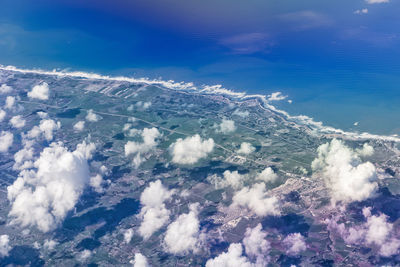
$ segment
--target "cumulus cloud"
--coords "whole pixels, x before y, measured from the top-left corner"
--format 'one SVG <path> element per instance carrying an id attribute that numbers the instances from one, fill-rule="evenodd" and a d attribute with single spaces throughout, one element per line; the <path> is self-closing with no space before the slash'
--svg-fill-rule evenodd
<path id="1" fill-rule="evenodd" d="M 53 250 L 54 250 L 55 246 L 59 243 L 58 242 L 51 239 L 46 239 L 43 244 L 43 248 L 50 251 Z"/>
<path id="2" fill-rule="evenodd" d="M 178 254 L 182 255 L 190 251 L 196 252 L 199 247 L 199 226 L 200 228 L 198 217 L 198 203 L 190 205 L 190 212 L 185 214 L 181 214 L 177 219 L 168 226 L 164 241 L 166 247 L 166 251 L 174 254 Z"/>
<path id="3" fill-rule="evenodd" d="M 267 100 L 270 101 L 280 101 L 285 99 L 289 96 L 285 95 L 284 95 L 280 92 L 275 92 L 269 95 L 268 96 Z"/>
<path id="4" fill-rule="evenodd" d="M 380 255 L 387 257 L 398 254 L 400 247 L 400 239 L 396 230 L 395 231 L 392 223 L 388 222 L 388 218 L 385 214 L 373 215 L 371 213 L 371 208 L 363 208 L 363 214 L 366 219 L 366 222 L 360 225 L 348 227 L 343 223 L 338 224 L 337 222 L 339 218 L 334 218 L 326 220 L 326 222 L 330 231 L 336 231 L 344 240 L 346 244 L 367 246 L 368 247 L 375 248 Z"/>
<path id="5" fill-rule="evenodd" d="M 148 267 L 149 265 L 146 257 L 140 253 L 135 253 L 134 263 L 134 267 Z"/>
<path id="6" fill-rule="evenodd" d="M 86 117 L 86 120 L 92 122 L 96 122 L 102 119 L 103 118 L 99 115 L 95 113 L 94 112 L 91 108 L 90 111 L 89 109 Z"/>
<path id="7" fill-rule="evenodd" d="M 71 152 L 60 143 L 53 143 L 42 151 L 39 158 L 34 163 L 33 168 L 22 170 L 16 180 L 12 185 L 7 187 L 8 194 L 8 198 L 11 204 L 11 208 L 9 215 L 12 219 L 11 223 L 21 225 L 22 227 L 35 226 L 43 232 L 47 232 L 55 228 L 65 217 L 69 211 L 73 209 L 89 179 L 89 172 L 87 160 L 89 156 L 87 152 L 88 145 L 82 144 L 76 150 Z"/>
<path id="8" fill-rule="evenodd" d="M 144 110 L 148 109 L 151 105 L 151 102 L 146 102 L 140 101 L 136 103 L 136 107 L 140 109 Z"/>
<path id="9" fill-rule="evenodd" d="M 242 111 L 238 109 L 237 109 L 231 114 L 244 118 L 249 116 L 249 112 L 247 111 Z"/>
<path id="10" fill-rule="evenodd" d="M 6 115 L 6 112 L 4 110 L 0 109 L 0 121 L 1 123 L 4 119 Z"/>
<path id="11" fill-rule="evenodd" d="M 226 170 L 223 174 L 223 178 L 220 177 L 215 175 L 211 176 L 207 178 L 210 183 L 214 184 L 215 188 L 218 189 L 224 188 L 230 186 L 234 189 L 239 189 L 243 187 L 243 184 L 247 177 L 246 175 L 242 175 L 237 172 L 239 171 L 234 171 L 232 172 L 228 170 Z"/>
<path id="12" fill-rule="evenodd" d="M 154 128 L 146 128 L 141 131 L 141 136 L 143 140 L 142 144 L 138 142 L 128 141 L 125 145 L 125 156 L 130 156 L 128 155 L 134 154 L 135 155 L 133 161 L 134 166 L 137 168 L 139 167 L 141 163 L 145 161 L 145 159 L 142 155 L 146 153 L 148 153 L 156 147 L 158 143 L 156 139 L 160 137 L 161 135 L 157 128 L 152 127 Z"/>
<path id="13" fill-rule="evenodd" d="M 367 14 L 368 13 L 368 9 L 366 8 L 362 9 L 359 9 L 354 11 L 354 14 Z M 355 126 L 357 126 L 356 123 Z"/>
<path id="14" fill-rule="evenodd" d="M 44 138 L 48 141 L 54 140 L 53 139 L 53 132 L 60 129 L 61 125 L 60 121 L 56 123 L 54 120 L 50 119 L 42 119 L 40 122 L 39 126 L 34 126 L 26 135 L 30 138 L 39 138 L 43 135 Z"/>
<path id="15" fill-rule="evenodd" d="M 15 128 L 20 128 L 24 127 L 26 122 L 22 117 L 21 115 L 19 115 L 12 117 L 10 120 L 10 124 Z"/>
<path id="16" fill-rule="evenodd" d="M 237 206 L 245 207 L 249 209 L 259 216 L 275 215 L 279 215 L 280 213 L 279 209 L 278 200 L 276 197 L 269 197 L 266 191 L 266 187 L 264 183 L 258 183 L 250 187 L 245 187 L 239 191 L 234 194 L 232 206 L 234 207 Z"/>
<path id="17" fill-rule="evenodd" d="M 124 242 L 127 244 L 129 244 L 133 236 L 133 229 L 127 229 L 126 231 L 125 229 L 123 236 L 124 238 Z"/>
<path id="18" fill-rule="evenodd" d="M 7 96 L 4 108 L 7 109 L 11 110 L 14 109 L 15 104 L 16 100 L 16 98 L 12 96 Z"/>
<path id="19" fill-rule="evenodd" d="M 373 164 L 369 162 L 362 163 L 357 152 L 344 145 L 345 144 L 341 141 L 334 139 L 329 143 L 323 144 L 318 149 L 318 156 L 312 163 L 312 167 L 313 171 L 320 174 L 325 181 L 326 186 L 330 189 L 332 200 L 335 203 L 339 201 L 348 202 L 365 200 L 371 196 L 376 190 L 378 186 L 376 182 L 376 170 Z"/>
<path id="20" fill-rule="evenodd" d="M 170 146 L 170 152 L 172 156 L 172 162 L 182 164 L 193 164 L 197 162 L 201 159 L 207 157 L 207 155 L 213 151 L 214 145 L 214 141 L 211 137 L 207 140 L 202 140 L 201 136 L 197 134 L 195 135 L 184 139 L 180 138 Z"/>
<path id="21" fill-rule="evenodd" d="M 11 246 L 9 244 L 9 236 L 7 235 L 1 235 L 0 238 L 0 255 L 1 257 L 5 257 L 8 256 L 10 249 L 11 251 Z"/>
<path id="22" fill-rule="evenodd" d="M 248 258 L 242 255 L 243 251 L 243 246 L 239 243 L 234 243 L 229 245 L 229 247 L 227 252 L 223 252 L 218 256 L 213 259 L 209 259 L 206 263 L 206 267 L 222 267 L 220 266 L 227 267 L 252 267 L 253 265 L 248 259 Z"/>
<path id="23" fill-rule="evenodd" d="M 43 82 L 43 83 L 39 85 L 35 85 L 29 93 L 27 94 L 29 98 L 33 98 L 41 100 L 47 100 L 49 97 L 49 87 L 47 83 Z"/>
<path id="24" fill-rule="evenodd" d="M 364 0 L 369 4 L 378 4 L 385 3 L 389 3 L 389 0 Z"/>
<path id="25" fill-rule="evenodd" d="M 356 152 L 362 157 L 368 157 L 373 155 L 374 153 L 374 148 L 370 145 L 366 143 L 364 143 L 362 148 L 360 149 L 356 149 Z"/>
<path id="26" fill-rule="evenodd" d="M 170 199 L 174 191 L 170 191 L 163 186 L 160 180 L 154 181 L 156 182 L 151 182 L 147 188 L 142 192 L 140 199 L 142 207 L 139 217 L 143 220 L 139 228 L 139 233 L 144 239 L 148 239 L 152 234 L 163 226 L 169 219 L 170 212 L 165 206 L 164 202 Z"/>
<path id="27" fill-rule="evenodd" d="M 266 239 L 267 233 L 262 230 L 262 225 L 259 223 L 256 227 L 252 228 L 247 228 L 243 242 L 245 249 L 246 253 L 252 260 L 256 262 L 256 266 L 266 266 L 269 260 L 268 254 L 270 247 L 270 243 Z"/>
<path id="28" fill-rule="evenodd" d="M 98 193 L 100 193 L 104 192 L 104 188 L 103 187 L 104 182 L 103 178 L 100 174 L 94 175 L 96 176 L 91 177 L 89 183 L 92 188 Z"/>
<path id="29" fill-rule="evenodd" d="M 81 262 L 83 262 L 87 261 L 88 258 L 91 257 L 92 253 L 90 250 L 86 249 L 84 250 L 80 253 L 77 255 L 77 259 Z"/>
<path id="30" fill-rule="evenodd" d="M 293 234 L 289 234 L 283 241 L 284 246 L 285 245 L 287 254 L 290 255 L 294 256 L 299 254 L 307 249 L 304 236 L 303 236 L 299 233 L 291 233 Z"/>
<path id="31" fill-rule="evenodd" d="M 253 147 L 250 143 L 246 142 L 242 142 L 240 147 L 237 151 L 237 153 L 242 154 L 248 155 L 249 154 L 253 153 L 255 151 L 255 147 Z"/>
<path id="32" fill-rule="evenodd" d="M 30 168 L 33 166 L 33 161 L 32 161 L 34 154 L 33 148 L 27 146 L 25 147 L 14 154 L 14 158 L 15 164 L 14 162 L 13 169 L 16 170 L 20 170 Z"/>
<path id="33" fill-rule="evenodd" d="M 273 170 L 271 167 L 267 167 L 267 168 L 263 170 L 260 174 L 257 175 L 256 179 L 259 180 L 269 183 L 273 183 L 277 181 L 278 177 L 278 176 Z"/>
<path id="34" fill-rule="evenodd" d="M 221 133 L 226 134 L 233 132 L 236 130 L 235 122 L 233 120 L 229 120 L 225 118 L 224 118 L 221 123 L 221 124 L 214 126 L 216 127 L 216 131 Z"/>
<path id="35" fill-rule="evenodd" d="M 7 153 L 10 147 L 11 147 L 13 143 L 13 139 L 14 137 L 12 133 L 7 131 L 2 131 L 0 134 L 0 152 L 5 153 L 6 151 Z"/>
<path id="36" fill-rule="evenodd" d="M 85 121 L 78 121 L 78 122 L 74 124 L 73 128 L 74 130 L 80 132 L 81 130 L 82 132 L 85 126 Z"/>
<path id="37" fill-rule="evenodd" d="M 13 89 L 11 89 L 13 88 L 5 84 L 2 84 L 0 87 L 0 94 L 6 94 L 11 93 Z"/>

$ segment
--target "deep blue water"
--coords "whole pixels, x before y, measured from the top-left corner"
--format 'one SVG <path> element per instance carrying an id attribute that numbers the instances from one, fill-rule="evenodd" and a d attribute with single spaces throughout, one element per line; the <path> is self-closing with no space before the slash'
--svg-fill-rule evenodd
<path id="1" fill-rule="evenodd" d="M 193 81 L 198 84 L 221 84 L 227 88 L 250 93 L 268 94 L 277 91 L 287 94 L 293 103 L 282 102 L 276 104 L 292 114 L 305 114 L 332 126 L 348 130 L 365 131 L 382 134 L 400 134 L 400 88 L 400 15 L 400 2 L 392 0 L 388 3 L 369 5 L 364 1 L 322 1 L 312 0 L 266 1 L 256 0 L 248 1 L 222 0 L 218 1 L 172 0 L 157 1 L 121 0 L 112 1 L 98 0 L 77 1 L 21 0 L 3 0 L 0 4 L 0 64 L 17 66 L 22 68 L 63 69 L 81 70 L 113 75 L 144 76 L 152 78 L 174 79 L 180 81 Z M 354 10 L 368 7 L 368 14 L 354 14 Z"/>

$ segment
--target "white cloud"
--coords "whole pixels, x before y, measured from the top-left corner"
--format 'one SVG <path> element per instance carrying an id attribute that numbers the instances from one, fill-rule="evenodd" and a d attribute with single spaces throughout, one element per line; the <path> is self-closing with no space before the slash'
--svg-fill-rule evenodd
<path id="1" fill-rule="evenodd" d="M 12 133 L 7 131 L 2 131 L 0 134 L 0 152 L 4 153 L 7 152 L 8 152 L 9 148 L 12 146 L 13 142 L 13 137 L 14 137 Z"/>
<path id="2" fill-rule="evenodd" d="M 215 188 L 218 189 L 224 188 L 230 186 L 234 189 L 240 189 L 243 185 L 243 184 L 247 177 L 246 175 L 242 175 L 237 172 L 239 171 L 234 171 L 232 172 L 228 170 L 226 170 L 223 174 L 223 178 L 216 176 L 217 175 L 210 176 L 206 179 L 211 183 L 214 184 Z"/>
<path id="3" fill-rule="evenodd" d="M 359 245 L 375 248 L 380 255 L 387 257 L 398 254 L 400 247 L 400 239 L 397 232 L 394 228 L 392 223 L 388 222 L 388 218 L 385 214 L 373 215 L 371 213 L 371 208 L 363 208 L 363 214 L 367 221 L 363 224 L 350 227 L 346 227 L 344 223 L 337 224 L 339 218 L 335 218 L 326 220 L 329 230 L 338 232 L 345 242 L 346 244 Z"/>
<path id="4" fill-rule="evenodd" d="M 102 193 L 104 190 L 103 186 L 102 186 L 104 183 L 103 177 L 99 174 L 95 175 L 96 176 L 91 177 L 89 183 L 92 188 L 98 193 Z"/>
<path id="5" fill-rule="evenodd" d="M 29 147 L 24 147 L 24 148 L 20 150 L 16 153 L 14 155 L 14 160 L 15 162 L 13 166 L 13 169 L 18 170 L 26 169 L 27 168 L 31 168 L 33 165 L 33 161 L 32 161 L 34 154 L 33 148 Z"/>
<path id="6" fill-rule="evenodd" d="M 164 240 L 167 251 L 174 254 L 178 254 L 182 255 L 190 251 L 196 252 L 198 249 L 198 243 L 199 229 L 198 210 L 198 203 L 190 205 L 190 212 L 186 214 L 182 214 L 173 222 L 168 226 L 166 234 Z"/>
<path id="7" fill-rule="evenodd" d="M 140 109 L 144 110 L 148 109 L 151 105 L 151 102 L 144 102 L 140 101 L 136 103 L 136 107 L 138 107 Z M 130 111 L 131 111 L 134 109 L 132 108 Z"/>
<path id="8" fill-rule="evenodd" d="M 273 215 L 279 215 L 280 213 L 278 203 L 278 199 L 275 197 L 268 197 L 266 190 L 265 183 L 256 183 L 251 188 L 245 187 L 239 191 L 234 194 L 232 206 L 240 206 L 245 207 L 253 211 L 256 215 L 260 216 Z"/>
<path id="9" fill-rule="evenodd" d="M 125 156 L 128 156 L 132 154 L 135 154 L 133 161 L 134 166 L 137 168 L 139 167 L 141 163 L 145 161 L 145 159 L 142 155 L 149 152 L 154 149 L 157 145 L 158 142 L 155 140 L 161 136 L 161 135 L 157 128 L 152 127 L 154 128 L 146 128 L 141 131 L 141 135 L 143 140 L 143 143 L 128 141 L 125 145 Z"/>
<path id="10" fill-rule="evenodd" d="M 2 84 L 0 87 L 0 94 L 7 94 L 11 92 L 12 92 L 13 89 L 11 89 L 13 88 L 5 84 Z"/>
<path id="11" fill-rule="evenodd" d="M 369 4 L 378 4 L 385 3 L 389 3 L 389 0 L 364 0 Z"/>
<path id="12" fill-rule="evenodd" d="M 362 149 L 356 149 L 356 151 L 360 156 L 364 157 L 368 157 L 373 155 L 374 153 L 374 148 L 370 145 L 368 143 L 364 143 Z"/>
<path id="13" fill-rule="evenodd" d="M 237 109 L 231 114 L 236 115 L 240 117 L 244 118 L 249 116 L 249 112 L 247 111 L 242 111 L 238 109 Z"/>
<path id="14" fill-rule="evenodd" d="M 362 9 L 359 9 L 354 11 L 354 14 L 367 14 L 368 13 L 368 9 L 366 8 Z M 353 124 L 356 126 L 357 126 L 358 122 L 357 124 Z"/>
<path id="15" fill-rule="evenodd" d="M 39 138 L 42 134 L 46 140 L 49 141 L 53 140 L 53 132 L 60 129 L 61 125 L 60 121 L 56 123 L 54 120 L 50 119 L 42 119 L 40 122 L 39 126 L 34 126 L 26 135 L 30 138 Z"/>
<path id="16" fill-rule="evenodd" d="M 33 98 L 41 100 L 47 100 L 49 97 L 49 87 L 47 83 L 43 82 L 43 83 L 39 85 L 35 85 L 29 93 L 27 94 L 29 98 Z"/>
<path id="17" fill-rule="evenodd" d="M 73 130 L 80 132 L 78 131 L 83 131 L 83 130 L 85 127 L 85 121 L 78 121 L 78 122 L 74 124 L 73 128 L 75 129 Z"/>
<path id="18" fill-rule="evenodd" d="M 252 259 L 256 261 L 256 266 L 266 266 L 269 260 L 268 254 L 270 247 L 270 243 L 266 239 L 267 233 L 262 230 L 262 225 L 259 223 L 256 227 L 252 228 L 247 228 L 243 242 L 245 249 L 247 255 Z"/>
<path id="19" fill-rule="evenodd" d="M 6 112 L 2 109 L 0 109 L 0 121 L 1 123 L 4 119 L 6 115 Z"/>
<path id="20" fill-rule="evenodd" d="M 90 256 L 91 258 L 92 252 L 90 250 L 86 249 L 84 250 L 80 253 L 77 255 L 77 259 L 81 262 L 85 262 Z"/>
<path id="21" fill-rule="evenodd" d="M 91 108 L 90 111 L 89 109 L 86 117 L 86 120 L 92 122 L 96 122 L 102 119 L 103 118 L 99 115 L 95 113 L 94 112 Z"/>
<path id="22" fill-rule="evenodd" d="M 306 250 L 307 248 L 305 241 L 305 238 L 299 233 L 291 233 L 293 234 L 289 234 L 283 241 L 283 243 L 286 247 L 286 253 L 289 255 L 297 255 Z"/>
<path id="23" fill-rule="evenodd" d="M 373 164 L 369 162 L 362 163 L 357 152 L 344 145 L 345 144 L 341 141 L 334 139 L 329 143 L 323 144 L 318 149 L 318 156 L 312 163 L 312 167 L 313 171 L 320 174 L 324 178 L 326 186 L 330 189 L 333 202 L 344 201 L 344 202 L 361 201 L 370 197 L 378 187 L 376 181 L 376 170 Z"/>
<path id="24" fill-rule="evenodd" d="M 83 141 L 83 142 L 77 145 L 76 151 L 82 153 L 86 159 L 91 159 L 94 151 L 95 151 L 96 147 L 97 146 L 93 143 L 88 143 L 85 141 Z"/>
<path id="25" fill-rule="evenodd" d="M 154 181 L 156 182 L 151 182 L 147 188 L 143 192 L 140 199 L 142 206 L 143 206 L 139 215 L 142 220 L 142 222 L 139 228 L 139 233 L 144 239 L 148 239 L 152 234 L 163 226 L 169 219 L 170 212 L 165 206 L 164 202 L 170 199 L 173 192 L 165 188 L 162 184 L 160 180 Z"/>
<path id="26" fill-rule="evenodd" d="M 7 96 L 4 108 L 7 109 L 11 110 L 13 109 L 15 105 L 16 99 L 14 96 Z"/>
<path id="27" fill-rule="evenodd" d="M 284 95 L 280 92 L 275 92 L 269 95 L 268 96 L 267 100 L 270 101 L 280 101 L 285 99 L 289 96 L 285 95 Z"/>
<path id="28" fill-rule="evenodd" d="M 21 115 L 19 115 L 12 117 L 10 120 L 10 124 L 15 128 L 20 128 L 24 127 L 26 122 L 22 117 Z"/>
<path id="29" fill-rule="evenodd" d="M 148 267 L 149 265 L 146 257 L 140 253 L 135 253 L 134 266 L 135 267 Z"/>
<path id="30" fill-rule="evenodd" d="M 267 167 L 267 168 L 263 170 L 260 174 L 257 175 L 256 179 L 259 180 L 269 183 L 273 183 L 278 180 L 278 175 L 275 173 L 271 167 Z"/>
<path id="31" fill-rule="evenodd" d="M 225 118 L 224 118 L 220 124 L 216 126 L 216 131 L 221 133 L 226 134 L 233 132 L 236 130 L 235 122 L 233 120 L 229 120 Z"/>
<path id="32" fill-rule="evenodd" d="M 242 245 L 239 243 L 233 243 L 235 244 L 230 244 L 230 245 L 227 252 L 221 253 L 220 255 L 213 259 L 209 259 L 206 263 L 206 267 L 251 267 L 254 265 L 244 256 L 242 256 L 243 250 Z"/>
<path id="33" fill-rule="evenodd" d="M 3 257 L 8 256 L 10 249 L 11 251 L 11 246 L 9 244 L 9 236 L 7 235 L 1 235 L 0 238 L 0 256 Z"/>
<path id="34" fill-rule="evenodd" d="M 124 242 L 127 244 L 129 244 L 133 236 L 133 229 L 127 229 L 126 231 L 125 229 L 123 236 L 124 238 Z"/>
<path id="35" fill-rule="evenodd" d="M 179 138 L 175 143 L 171 144 L 170 148 L 170 152 L 172 156 L 172 162 L 182 164 L 193 164 L 197 162 L 201 159 L 207 157 L 207 155 L 213 151 L 214 145 L 214 140 L 211 138 L 203 141 L 201 137 L 197 134 L 190 137 L 184 138 L 186 139 Z"/>
<path id="36" fill-rule="evenodd" d="M 242 154 L 248 155 L 249 154 L 253 153 L 255 151 L 255 147 L 253 147 L 250 143 L 246 142 L 242 142 L 240 147 L 237 151 L 237 153 Z"/>
<path id="37" fill-rule="evenodd" d="M 87 149 L 82 149 L 89 146 L 80 144 L 80 149 L 70 152 L 60 143 L 53 143 L 42 151 L 39 158 L 34 163 L 34 168 L 27 170 L 22 170 L 16 180 L 12 185 L 7 187 L 8 193 L 8 198 L 12 206 L 9 215 L 12 219 L 12 223 L 18 224 L 23 227 L 30 226 L 35 226 L 43 232 L 47 232 L 55 228 L 65 217 L 69 211 L 73 209 L 83 191 L 85 185 L 89 179 L 89 173 L 87 161 Z"/>
<path id="38" fill-rule="evenodd" d="M 49 250 L 49 251 L 54 250 L 55 246 L 59 243 L 58 242 L 51 239 L 49 239 L 51 240 L 47 239 L 45 240 L 43 245 L 44 249 Z"/>

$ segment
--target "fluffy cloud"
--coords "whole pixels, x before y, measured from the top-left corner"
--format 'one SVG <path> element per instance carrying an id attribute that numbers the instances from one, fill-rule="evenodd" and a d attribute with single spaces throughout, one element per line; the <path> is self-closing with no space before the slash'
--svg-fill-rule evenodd
<path id="1" fill-rule="evenodd" d="M 103 118 L 99 115 L 95 113 L 94 112 L 91 108 L 90 111 L 89 109 L 86 117 L 86 120 L 92 122 L 96 122 L 102 119 Z"/>
<path id="2" fill-rule="evenodd" d="M 7 96 L 4 108 L 7 109 L 12 110 L 14 108 L 16 100 L 16 98 L 12 96 Z"/>
<path id="3" fill-rule="evenodd" d="M 16 170 L 20 170 L 28 168 L 31 168 L 33 165 L 33 160 L 32 162 L 34 152 L 33 149 L 33 148 L 27 146 L 20 150 L 16 153 L 14 154 L 14 158 L 15 164 L 14 162 L 13 169 Z"/>
<path id="4" fill-rule="evenodd" d="M 13 142 L 13 137 L 14 137 L 12 133 L 7 131 L 2 131 L 0 134 L 0 152 L 4 153 L 7 152 L 8 152 L 9 148 L 12 146 Z"/>
<path id="5" fill-rule="evenodd" d="M 255 151 L 255 147 L 253 147 L 250 143 L 246 142 L 242 142 L 240 147 L 237 151 L 237 153 L 242 154 L 248 155 L 249 154 L 253 153 Z"/>
<path id="6" fill-rule="evenodd" d="M 59 243 L 58 242 L 51 239 L 49 240 L 50 239 L 46 239 L 43 244 L 43 248 L 50 251 L 53 250 L 54 250 L 55 246 Z"/>
<path id="7" fill-rule="evenodd" d="M 206 267 L 252 267 L 253 265 L 246 257 L 242 255 L 243 251 L 242 245 L 239 243 L 233 243 L 235 244 L 230 244 L 230 245 L 227 252 L 221 253 L 220 255 L 213 259 L 209 259 L 206 263 Z"/>
<path id="8" fill-rule="evenodd" d="M 142 222 L 139 228 L 139 233 L 144 239 L 148 239 L 152 234 L 163 226 L 169 219 L 170 212 L 165 206 L 164 202 L 170 199 L 173 192 L 165 188 L 162 184 L 160 180 L 154 181 L 156 182 L 151 182 L 147 188 L 142 192 L 140 199 L 142 206 L 143 206 L 139 215 L 142 220 Z"/>
<path id="9" fill-rule="evenodd" d="M 343 201 L 344 202 L 361 201 L 367 199 L 374 193 L 378 186 L 376 182 L 376 170 L 373 164 L 369 162 L 362 163 L 357 152 L 345 146 L 343 142 L 335 139 L 334 139 L 329 143 L 323 144 L 318 149 L 318 156 L 312 163 L 312 168 L 314 172 L 321 174 L 325 181 L 326 186 L 330 189 L 333 202 Z"/>
<path id="10" fill-rule="evenodd" d="M 8 256 L 10 249 L 11 251 L 11 246 L 9 244 L 9 236 L 7 235 L 1 235 L 0 238 L 0 256 L 3 257 Z"/>
<path id="11" fill-rule="evenodd" d="M 0 121 L 1 123 L 4 119 L 6 115 L 6 112 L 4 110 L 0 109 Z"/>
<path id="12" fill-rule="evenodd" d="M 234 189 L 239 189 L 243 186 L 243 182 L 246 180 L 247 176 L 239 174 L 237 170 L 232 172 L 228 170 L 226 170 L 223 174 L 223 178 L 216 176 L 217 175 L 210 176 L 207 178 L 210 183 L 214 184 L 217 190 L 218 189 L 224 188 L 230 186 Z"/>
<path id="13" fill-rule="evenodd" d="M 8 192 L 8 198 L 12 206 L 9 215 L 12 219 L 12 223 L 18 224 L 24 227 L 31 226 L 35 226 L 41 231 L 46 232 L 55 228 L 65 217 L 69 211 L 73 209 L 83 191 L 85 184 L 89 181 L 88 156 L 88 149 L 89 145 L 81 144 L 75 151 L 71 152 L 64 147 L 62 143 L 52 143 L 49 147 L 45 148 L 41 153 L 39 158 L 34 163 L 34 168 L 27 170 L 22 170 L 14 183 L 7 188 Z"/>
<path id="14" fill-rule="evenodd" d="M 29 98 L 33 98 L 41 100 L 47 100 L 49 97 L 49 87 L 47 83 L 43 82 L 43 83 L 39 85 L 35 85 L 29 93 L 27 94 Z"/>
<path id="15" fill-rule="evenodd" d="M 398 254 L 400 247 L 400 239 L 397 232 L 393 228 L 393 223 L 388 222 L 388 218 L 385 214 L 373 215 L 371 213 L 371 208 L 363 208 L 363 214 L 367 221 L 363 224 L 345 228 L 347 227 L 344 223 L 338 224 L 337 222 L 339 218 L 334 218 L 326 220 L 326 222 L 330 231 L 335 231 L 342 237 L 346 244 L 359 245 L 371 247 L 375 248 L 380 255 L 387 257 Z"/>
<path id="16" fill-rule="evenodd" d="M 9 86 L 5 84 L 2 84 L 0 87 L 0 94 L 7 94 L 11 92 L 12 92 L 12 87 Z"/>
<path id="17" fill-rule="evenodd" d="M 293 234 L 289 234 L 283 241 L 283 245 L 284 244 L 287 250 L 286 251 L 288 255 L 293 255 L 293 256 L 297 255 L 302 252 L 306 250 L 307 248 L 305 241 L 305 238 L 299 233 L 291 233 Z"/>
<path id="18" fill-rule="evenodd" d="M 385 3 L 389 3 L 389 0 L 364 0 L 369 4 L 378 4 Z"/>
<path id="19" fill-rule="evenodd" d="M 10 124 L 15 128 L 20 128 L 24 127 L 26 122 L 22 117 L 21 115 L 19 115 L 12 117 L 10 120 Z"/>
<path id="20" fill-rule="evenodd" d="M 160 137 L 161 135 L 157 128 L 152 127 L 154 128 L 146 128 L 141 131 L 141 135 L 143 140 L 143 143 L 128 141 L 126 145 L 125 146 L 125 156 L 128 156 L 132 154 L 135 154 L 133 161 L 134 165 L 137 169 L 140 165 L 145 159 L 142 155 L 149 152 L 154 149 L 157 145 L 157 143 L 156 139 Z"/>
<path id="21" fill-rule="evenodd" d="M 151 105 L 151 102 L 144 102 L 140 101 L 136 103 L 136 106 L 140 109 L 144 110 L 148 109 Z"/>
<path id="22" fill-rule="evenodd" d="M 245 207 L 253 211 L 256 215 L 260 216 L 273 215 L 279 215 L 280 213 L 278 205 L 278 199 L 275 197 L 268 197 L 266 190 L 266 187 L 264 183 L 256 183 L 251 188 L 245 187 L 239 191 L 234 194 L 232 206 L 240 206 Z"/>
<path id="23" fill-rule="evenodd" d="M 270 247 L 270 243 L 266 239 L 267 233 L 262 230 L 262 226 L 260 223 L 254 228 L 247 228 L 243 242 L 245 249 L 247 255 L 252 259 L 256 261 L 256 266 L 266 266 L 269 260 L 268 254 Z"/>
<path id="24" fill-rule="evenodd" d="M 360 149 L 356 149 L 356 151 L 359 155 L 363 157 L 367 157 L 372 156 L 374 152 L 374 148 L 370 145 L 366 143 L 364 143 L 362 148 Z"/>
<path id="25" fill-rule="evenodd" d="M 289 96 L 285 95 L 284 95 L 280 92 L 275 92 L 269 95 L 268 96 L 267 100 L 270 101 L 280 101 L 285 99 Z"/>
<path id="26" fill-rule="evenodd" d="M 149 265 L 146 257 L 140 253 L 135 253 L 134 266 L 135 267 L 148 267 Z"/>
<path id="27" fill-rule="evenodd" d="M 44 83 L 36 85 L 32 88 L 32 91 L 28 92 L 28 97 L 33 98 L 35 98 L 41 100 L 45 100 L 49 99 L 49 86 L 48 84 L 44 82 Z"/>
<path id="28" fill-rule="evenodd" d="M 42 119 L 40 122 L 39 126 L 34 126 L 26 135 L 30 138 L 39 138 L 42 134 L 46 140 L 49 141 L 53 140 L 53 131 L 59 130 L 61 126 L 61 123 L 59 122 L 56 123 L 54 120 L 50 119 Z"/>
<path id="29" fill-rule="evenodd" d="M 197 251 L 198 247 L 199 227 L 200 227 L 198 217 L 198 203 L 190 205 L 190 212 L 186 214 L 182 214 L 173 222 L 168 226 L 166 234 L 164 240 L 167 251 L 174 254 L 184 254 L 190 251 Z"/>
<path id="30" fill-rule="evenodd" d="M 85 125 L 85 121 L 78 121 L 75 125 L 74 123 L 73 129 L 76 131 L 82 131 L 84 129 Z"/>
<path id="31" fill-rule="evenodd" d="M 233 132 L 236 130 L 235 122 L 233 120 L 229 120 L 224 118 L 221 123 L 221 124 L 214 126 L 216 127 L 216 131 L 221 133 L 226 134 Z"/>
<path id="32" fill-rule="evenodd" d="M 368 13 L 368 9 L 366 8 L 362 9 L 359 9 L 354 11 L 354 14 L 367 14 Z M 359 124 L 357 123 L 356 125 L 356 123 L 353 125 L 357 126 Z"/>
<path id="33" fill-rule="evenodd" d="M 92 188 L 98 193 L 102 193 L 104 190 L 103 186 L 102 186 L 104 183 L 103 177 L 99 174 L 98 174 L 95 176 L 91 177 L 89 183 Z"/>
<path id="34" fill-rule="evenodd" d="M 213 151 L 214 145 L 214 140 L 211 138 L 203 141 L 201 137 L 197 134 L 190 137 L 184 138 L 186 139 L 179 138 L 175 143 L 171 144 L 170 148 L 170 152 L 172 156 L 172 162 L 182 164 L 193 164 L 197 162 L 201 159 L 207 157 L 207 155 Z"/>
<path id="35" fill-rule="evenodd" d="M 260 174 L 257 175 L 256 179 L 259 180 L 269 183 L 273 183 L 273 182 L 277 181 L 278 177 L 278 175 L 274 172 L 272 168 L 268 167 L 267 168 L 263 170 Z"/>
<path id="36" fill-rule="evenodd" d="M 129 229 L 125 230 L 125 231 L 123 235 L 124 239 L 124 241 L 127 245 L 128 244 L 129 244 L 133 236 L 133 229 Z"/>

